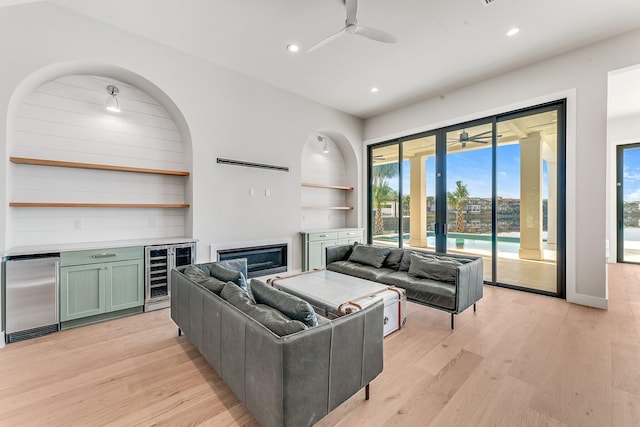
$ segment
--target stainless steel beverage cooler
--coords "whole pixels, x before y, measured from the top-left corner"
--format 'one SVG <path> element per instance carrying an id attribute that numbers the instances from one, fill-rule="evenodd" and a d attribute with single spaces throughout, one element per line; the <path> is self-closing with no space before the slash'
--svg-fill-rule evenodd
<path id="1" fill-rule="evenodd" d="M 149 311 L 168 307 L 170 306 L 171 284 L 171 269 L 178 266 L 193 264 L 195 262 L 196 248 L 195 243 L 149 246 L 145 247 L 145 311 Z"/>
<path id="2" fill-rule="evenodd" d="M 6 330 L 5 342 L 9 343 L 37 337 L 59 330 L 59 254 L 47 254 L 40 256 L 19 256 L 6 258 L 4 265 L 4 322 Z"/>

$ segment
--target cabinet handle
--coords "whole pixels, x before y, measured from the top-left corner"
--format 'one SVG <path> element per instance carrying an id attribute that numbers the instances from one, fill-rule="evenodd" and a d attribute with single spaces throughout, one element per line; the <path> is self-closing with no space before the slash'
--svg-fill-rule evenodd
<path id="1" fill-rule="evenodd" d="M 99 254 L 95 254 L 91 256 L 94 258 L 99 258 L 114 257 L 118 255 L 117 253 L 103 253 Z"/>
<path id="2" fill-rule="evenodd" d="M 322 234 L 320 235 L 318 236 L 320 237 L 328 237 L 328 235 Z"/>

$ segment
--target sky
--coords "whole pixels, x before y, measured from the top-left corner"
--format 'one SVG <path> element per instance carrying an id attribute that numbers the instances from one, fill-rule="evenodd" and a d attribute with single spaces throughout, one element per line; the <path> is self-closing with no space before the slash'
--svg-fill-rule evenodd
<path id="1" fill-rule="evenodd" d="M 640 148 L 624 149 L 623 180 L 623 185 L 624 201 L 640 201 Z"/>
<path id="2" fill-rule="evenodd" d="M 467 187 L 470 197 L 490 198 L 492 194 L 491 171 L 492 157 L 490 149 L 479 149 L 481 150 L 464 151 L 447 155 L 447 191 L 454 189 L 456 181 L 460 180 Z M 498 146 L 497 173 L 498 197 L 520 199 L 520 148 L 518 144 Z M 435 195 L 435 158 L 430 156 L 427 160 L 427 195 Z M 403 165 L 403 191 L 408 194 L 410 181 L 409 176 L 410 172 L 409 162 L 405 161 Z M 543 199 L 548 198 L 548 177 L 547 164 L 543 161 Z M 638 200 L 640 200 L 640 148 L 637 154 L 639 160 L 637 163 L 638 167 L 635 171 L 638 187 Z M 389 185 L 394 189 L 398 190 L 398 178 L 389 179 Z"/>

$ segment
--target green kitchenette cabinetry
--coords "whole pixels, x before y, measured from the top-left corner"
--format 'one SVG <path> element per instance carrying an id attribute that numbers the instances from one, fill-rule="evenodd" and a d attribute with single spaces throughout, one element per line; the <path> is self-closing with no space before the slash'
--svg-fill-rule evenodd
<path id="1" fill-rule="evenodd" d="M 126 247 L 105 249 L 65 252 L 60 255 L 60 310 L 61 330 L 142 312 L 144 303 L 144 247 Z"/>
<path id="2" fill-rule="evenodd" d="M 302 270 L 306 271 L 323 268 L 325 267 L 325 253 L 326 247 L 335 245 L 350 244 L 357 242 L 362 243 L 364 240 L 364 229 L 360 228 L 340 228 L 336 229 L 332 229 L 308 231 L 303 231 L 300 233 L 301 237 L 302 257 Z"/>

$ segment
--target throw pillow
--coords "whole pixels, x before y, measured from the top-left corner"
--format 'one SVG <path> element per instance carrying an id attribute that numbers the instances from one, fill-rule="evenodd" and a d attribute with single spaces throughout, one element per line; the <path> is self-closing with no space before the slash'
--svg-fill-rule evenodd
<path id="1" fill-rule="evenodd" d="M 284 292 L 253 278 L 249 284 L 249 288 L 250 294 L 256 303 L 267 305 L 281 312 L 291 319 L 300 321 L 308 327 L 313 327 L 319 325 L 315 311 L 309 303 L 296 296 Z"/>
<path id="2" fill-rule="evenodd" d="M 355 262 L 362 264 L 372 266 L 379 269 L 383 264 L 391 249 L 387 248 L 361 245 L 355 245 L 348 261 Z"/>
<path id="3" fill-rule="evenodd" d="M 408 274 L 417 277 L 425 278 L 433 280 L 451 283 L 455 283 L 457 274 L 457 267 L 459 263 L 453 261 L 430 256 L 424 257 L 416 254 L 412 254 Z"/>
<path id="4" fill-rule="evenodd" d="M 213 263 L 210 267 L 210 272 L 211 276 L 215 278 L 224 282 L 233 282 L 245 292 L 247 292 L 247 287 L 246 280 L 242 272 L 233 270 L 223 266 L 218 263 Z"/>
<path id="5" fill-rule="evenodd" d="M 248 273 L 247 258 L 236 258 L 234 259 L 229 259 L 215 262 L 214 264 L 222 266 L 234 271 L 240 271 L 246 279 L 248 277 Z"/>
<path id="6" fill-rule="evenodd" d="M 404 251 L 403 249 L 403 254 L 398 270 L 401 271 L 408 271 L 410 266 L 411 260 L 412 251 L 405 249 Z"/>
<path id="7" fill-rule="evenodd" d="M 262 324 L 273 332 L 279 336 L 287 335 L 307 329 L 306 325 L 299 321 L 290 319 L 275 309 L 266 305 L 253 303 L 247 294 L 242 291 L 237 285 L 232 282 L 228 282 L 224 287 L 221 293 L 221 297 L 247 315 Z"/>
<path id="8" fill-rule="evenodd" d="M 253 303 L 247 293 L 246 293 L 239 287 L 235 283 L 231 282 L 227 282 L 221 291 L 220 296 L 225 300 L 238 309 L 243 312 L 247 312 L 251 307 Z"/>
<path id="9" fill-rule="evenodd" d="M 279 336 L 283 336 L 288 335 L 307 329 L 307 326 L 303 323 L 297 320 L 292 320 L 276 309 L 266 305 L 260 304 L 255 304 L 245 313 L 266 327 Z"/>
<path id="10" fill-rule="evenodd" d="M 391 248 L 390 251 L 383 264 L 383 267 L 389 268 L 391 269 L 398 270 L 405 250 L 398 248 Z"/>

